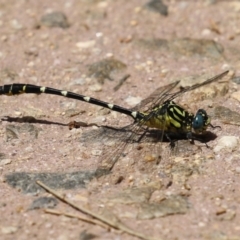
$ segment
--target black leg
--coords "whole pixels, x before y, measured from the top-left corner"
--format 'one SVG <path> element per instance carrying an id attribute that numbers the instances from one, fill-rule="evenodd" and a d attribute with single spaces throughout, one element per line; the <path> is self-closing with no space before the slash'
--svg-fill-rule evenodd
<path id="1" fill-rule="evenodd" d="M 223 129 L 220 127 L 222 126 L 214 126 L 211 124 L 209 124 L 210 127 L 214 129 L 217 128 Z"/>
<path id="2" fill-rule="evenodd" d="M 192 132 L 188 132 L 186 136 L 187 138 L 188 139 L 192 141 L 193 144 L 195 139 L 197 141 L 198 141 L 205 144 L 206 147 L 209 148 L 208 144 L 205 142 L 200 138 L 196 136 L 194 136 Z"/>
<path id="3" fill-rule="evenodd" d="M 173 139 L 175 140 L 171 139 L 170 134 L 166 133 L 165 132 L 165 136 L 170 143 L 170 148 L 173 149 L 174 149 L 175 145 L 175 143 L 177 140 L 178 139 Z"/>

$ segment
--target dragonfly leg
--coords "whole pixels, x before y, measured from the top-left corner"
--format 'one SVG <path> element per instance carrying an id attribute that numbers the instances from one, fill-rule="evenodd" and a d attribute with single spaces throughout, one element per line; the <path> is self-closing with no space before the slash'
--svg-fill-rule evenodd
<path id="1" fill-rule="evenodd" d="M 214 126 L 211 124 L 209 124 L 210 127 L 214 129 L 217 128 L 223 129 L 220 127 L 222 126 Z"/>
<path id="2" fill-rule="evenodd" d="M 198 137 L 191 132 L 188 132 L 186 135 L 187 139 L 191 140 L 191 143 L 194 144 L 194 140 L 198 141 L 205 144 L 206 147 L 209 148 L 209 145 L 205 142 L 204 141 L 204 140 L 199 137 Z"/>
<path id="3" fill-rule="evenodd" d="M 177 142 L 177 139 L 172 139 L 172 136 L 173 138 L 175 134 L 173 134 L 165 133 L 165 136 L 170 143 L 170 148 L 173 149 L 174 149 L 175 145 L 175 142 Z"/>

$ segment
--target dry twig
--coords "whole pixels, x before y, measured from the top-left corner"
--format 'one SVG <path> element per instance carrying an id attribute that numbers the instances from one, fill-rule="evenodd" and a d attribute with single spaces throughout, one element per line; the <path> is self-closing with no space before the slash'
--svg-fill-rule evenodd
<path id="1" fill-rule="evenodd" d="M 114 221 L 112 218 L 111 220 L 106 218 L 103 216 L 95 213 L 85 208 L 77 206 L 72 202 L 69 200 L 65 199 L 65 197 L 53 190 L 40 181 L 36 181 L 37 184 L 50 193 L 63 202 L 67 204 L 75 209 L 96 219 L 109 226 L 110 227 L 117 229 L 121 231 L 137 237 L 141 239 L 148 240 L 155 240 L 155 239 L 143 235 L 143 234 L 136 232 L 133 230 L 125 226 L 119 219 L 115 218 Z M 158 240 L 160 240 L 159 237 Z"/>

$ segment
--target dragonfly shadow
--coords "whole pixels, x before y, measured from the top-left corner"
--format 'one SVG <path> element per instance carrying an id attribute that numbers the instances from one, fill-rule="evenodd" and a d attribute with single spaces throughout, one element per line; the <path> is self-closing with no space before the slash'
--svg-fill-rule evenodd
<path id="1" fill-rule="evenodd" d="M 132 124 L 119 128 L 105 125 L 101 126 L 97 129 L 93 129 L 83 134 L 82 139 L 87 142 L 90 141 L 99 141 L 99 138 L 116 139 L 116 140 L 125 141 L 125 140 L 129 142 L 128 138 L 129 134 L 134 134 L 134 138 L 131 139 L 131 142 L 160 142 L 169 142 L 169 138 L 165 137 L 169 133 L 173 140 L 186 140 L 187 138 L 186 133 L 170 133 L 155 129 L 148 129 L 142 128 L 142 132 L 138 129 L 135 131 Z M 69 128 L 69 123 L 67 124 L 56 122 L 44 120 L 37 119 L 31 116 L 17 117 L 12 117 L 6 116 L 0 120 L 8 122 L 27 123 L 33 123 L 44 124 L 48 125 L 53 124 L 63 126 L 68 126 Z M 203 135 L 195 135 L 193 132 L 192 135 L 198 138 L 202 142 L 207 142 L 215 140 L 217 137 L 217 135 L 207 130 Z"/>
<path id="2" fill-rule="evenodd" d="M 55 125 L 65 126 L 69 126 L 68 124 L 60 123 L 61 122 L 56 122 L 44 120 L 40 120 L 35 118 L 31 116 L 17 117 L 12 117 L 6 116 L 1 119 L 3 121 L 9 122 L 26 123 L 34 123 L 50 125 L 54 124 Z"/>
<path id="3" fill-rule="evenodd" d="M 214 140 L 218 137 L 217 136 L 215 133 L 208 131 L 207 131 L 202 135 L 198 135 L 198 138 L 202 139 L 201 140 L 201 142 L 206 143 Z"/>
<path id="4" fill-rule="evenodd" d="M 108 126 L 102 126 L 97 129 L 92 129 L 88 131 L 84 132 L 80 140 L 86 142 L 97 142 L 101 139 L 102 140 L 111 140 L 129 143 L 142 143 L 153 142 L 151 143 L 158 142 L 170 142 L 169 139 L 174 140 L 172 141 L 185 140 L 189 139 L 186 133 L 173 132 L 169 132 L 163 131 L 156 129 L 150 129 L 142 128 L 139 132 L 139 128 L 135 131 L 132 124 L 119 128 Z M 203 135 L 199 135 L 192 133 L 192 137 L 198 141 L 205 143 L 215 140 L 217 137 L 217 135 L 207 130 Z M 129 138 L 130 134 L 133 137 Z"/>

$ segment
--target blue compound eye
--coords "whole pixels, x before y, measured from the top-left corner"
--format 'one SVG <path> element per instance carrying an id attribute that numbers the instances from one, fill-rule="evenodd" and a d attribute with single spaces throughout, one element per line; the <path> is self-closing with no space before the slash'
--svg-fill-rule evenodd
<path id="1" fill-rule="evenodd" d="M 193 129 L 198 130 L 203 128 L 204 124 L 204 119 L 202 114 L 198 112 L 197 113 L 193 120 L 192 125 Z"/>
<path id="2" fill-rule="evenodd" d="M 207 114 L 205 110 L 201 109 L 199 109 L 196 114 L 194 118 L 192 124 L 192 128 L 196 131 L 194 132 L 203 133 L 205 131 L 210 123 L 210 119 Z"/>

